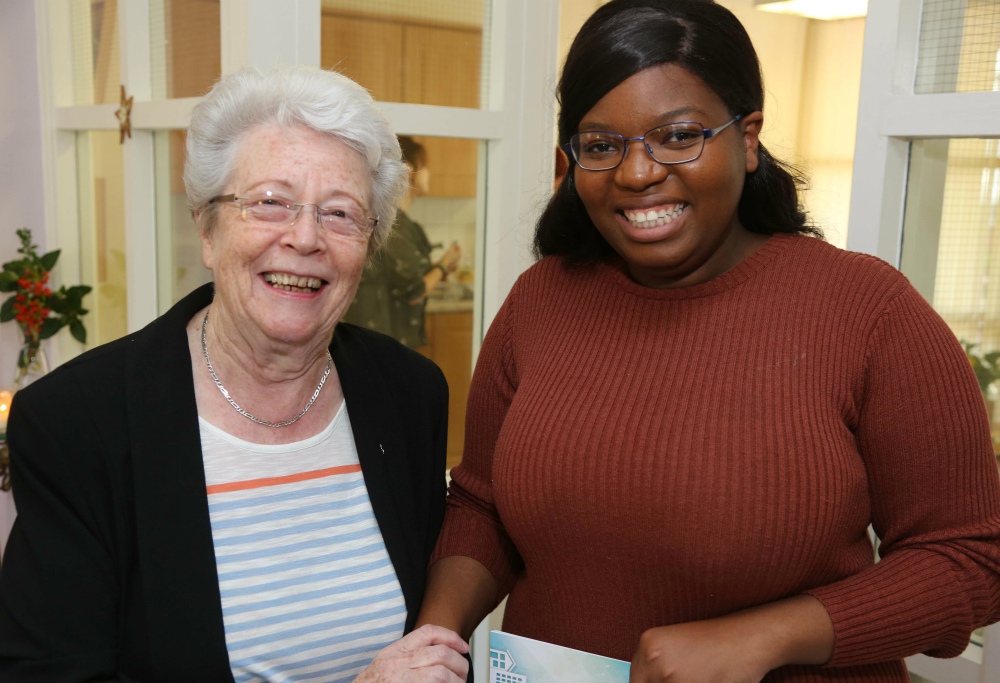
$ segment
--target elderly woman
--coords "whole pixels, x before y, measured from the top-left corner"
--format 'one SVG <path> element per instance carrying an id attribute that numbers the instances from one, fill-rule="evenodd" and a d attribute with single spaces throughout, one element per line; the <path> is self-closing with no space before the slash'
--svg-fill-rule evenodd
<path id="1" fill-rule="evenodd" d="M 364 88 L 337 74 L 307 68 L 260 73 L 250 69 L 223 78 L 194 112 L 187 140 L 185 184 L 214 283 L 193 292 L 145 329 L 82 355 L 17 395 L 9 427 L 17 517 L 0 581 L 0 679 L 14 681 L 320 681 L 465 680 L 467 645 L 453 633 L 437 627 L 410 632 L 421 604 L 426 565 L 443 517 L 447 387 L 435 365 L 385 336 L 338 323 L 354 295 L 365 261 L 386 237 L 407 181 L 396 137 Z"/>

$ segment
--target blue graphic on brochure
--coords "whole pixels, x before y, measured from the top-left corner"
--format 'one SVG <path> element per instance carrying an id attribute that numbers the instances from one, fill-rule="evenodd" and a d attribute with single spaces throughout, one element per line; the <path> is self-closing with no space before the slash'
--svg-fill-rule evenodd
<path id="1" fill-rule="evenodd" d="M 490 632 L 490 674 L 489 683 L 628 683 L 630 663 L 495 630 Z"/>

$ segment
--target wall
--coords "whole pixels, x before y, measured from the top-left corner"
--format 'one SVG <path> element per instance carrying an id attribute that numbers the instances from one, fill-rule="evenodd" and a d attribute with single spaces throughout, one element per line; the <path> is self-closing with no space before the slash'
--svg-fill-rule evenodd
<path id="1" fill-rule="evenodd" d="M 40 113 L 34 3 L 27 0 L 0 3 L 0 101 L 3 105 L 0 109 L 0 186 L 4 189 L 0 198 L 0 263 L 19 257 L 16 251 L 19 245 L 15 231 L 22 227 L 31 227 L 36 243 L 45 250 L 45 226 Z M 13 380 L 19 343 L 16 324 L 9 322 L 0 325 L 0 387 L 10 386 Z M 10 494 L 0 493 L 0 549 L 5 543 L 14 514 Z"/>
<path id="2" fill-rule="evenodd" d="M 856 134 L 865 20 L 861 18 L 835 21 L 810 21 L 806 45 L 804 76 L 801 89 L 801 122 L 799 128 L 799 154 L 810 181 L 811 189 L 805 196 L 807 207 L 816 224 L 824 229 L 827 240 L 839 246 L 846 246 L 847 230 Z"/>

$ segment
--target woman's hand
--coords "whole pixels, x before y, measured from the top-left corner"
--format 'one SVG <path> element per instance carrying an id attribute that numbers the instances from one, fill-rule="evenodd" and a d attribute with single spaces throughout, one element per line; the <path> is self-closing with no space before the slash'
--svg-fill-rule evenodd
<path id="1" fill-rule="evenodd" d="M 470 651 L 468 644 L 452 631 L 434 625 L 424 625 L 379 652 L 369 666 L 355 679 L 353 683 L 420 683 L 424 682 L 443 683 L 464 683 L 468 673 L 468 661 L 462 656 Z"/>
<path id="2" fill-rule="evenodd" d="M 759 683 L 771 670 L 787 664 L 824 664 L 832 656 L 834 641 L 833 625 L 823 605 L 811 596 L 801 595 L 717 618 L 649 629 L 642 635 L 631 665 L 630 683 Z"/>
<path id="3" fill-rule="evenodd" d="M 758 649 L 721 620 L 709 620 L 649 629 L 643 633 L 631 664 L 630 683 L 759 683 L 770 669 Z"/>

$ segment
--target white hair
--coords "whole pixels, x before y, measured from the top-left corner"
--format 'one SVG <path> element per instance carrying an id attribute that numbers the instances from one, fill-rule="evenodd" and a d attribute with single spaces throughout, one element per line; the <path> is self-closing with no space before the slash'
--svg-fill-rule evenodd
<path id="1" fill-rule="evenodd" d="M 184 178 L 189 209 L 207 211 L 206 220 L 209 228 L 214 224 L 215 206 L 207 204 L 210 199 L 223 193 L 234 172 L 234 165 L 243 136 L 260 125 L 275 124 L 283 126 L 304 125 L 318 132 L 334 136 L 359 153 L 369 168 L 372 191 L 370 211 L 379 219 L 371 241 L 370 252 L 379 248 L 388 236 L 398 207 L 407 189 L 407 167 L 402 163 L 399 143 L 386 118 L 367 90 L 342 74 L 310 67 L 277 67 L 266 72 L 250 67 L 222 77 L 193 111 L 187 135 Z"/>

